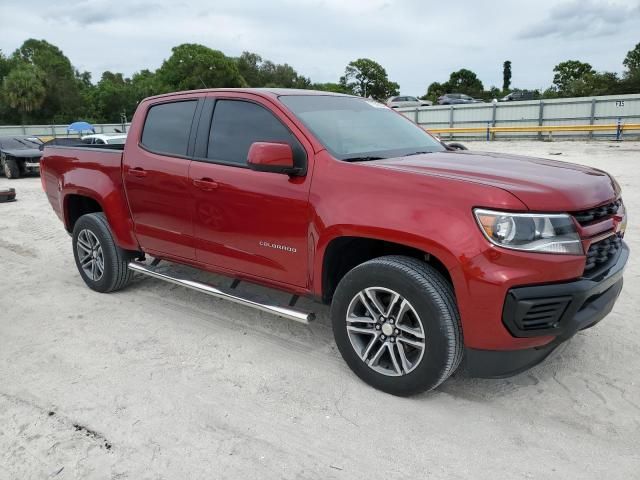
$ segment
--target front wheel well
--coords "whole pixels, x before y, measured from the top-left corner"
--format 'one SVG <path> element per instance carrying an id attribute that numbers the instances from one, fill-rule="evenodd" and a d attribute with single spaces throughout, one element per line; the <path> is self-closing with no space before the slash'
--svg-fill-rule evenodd
<path id="1" fill-rule="evenodd" d="M 93 213 L 102 212 L 103 210 L 100 204 L 95 200 L 87 196 L 75 194 L 71 194 L 67 196 L 65 204 L 65 226 L 68 232 L 72 232 L 76 222 L 81 217 L 86 214 Z"/>
<path id="2" fill-rule="evenodd" d="M 322 281 L 322 301 L 330 304 L 337 285 L 346 273 L 356 266 L 372 259 L 388 255 L 400 255 L 418 259 L 424 261 L 434 267 L 453 286 L 452 280 L 447 268 L 437 257 L 421 250 L 401 244 L 376 239 L 357 237 L 340 237 L 331 241 L 325 251 L 323 262 Z"/>

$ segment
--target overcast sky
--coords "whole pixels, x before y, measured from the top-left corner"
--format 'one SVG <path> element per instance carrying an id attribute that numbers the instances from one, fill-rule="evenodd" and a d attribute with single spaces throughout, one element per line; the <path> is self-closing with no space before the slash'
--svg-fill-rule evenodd
<path id="1" fill-rule="evenodd" d="M 129 0 L 125 2 L 101 0 L 0 0 L 0 50 L 8 55 L 29 37 L 44 39 L 60 47 L 78 69 L 91 71 L 96 82 L 104 69 L 129 74 L 144 68 L 155 69 L 169 56 L 171 47 L 183 43 L 200 43 L 235 57 L 247 49 L 277 63 L 289 63 L 300 73 L 317 82 L 337 81 L 349 61 L 363 57 L 371 58 L 385 66 L 391 80 L 399 82 L 403 94 L 424 94 L 430 82 L 447 80 L 450 72 L 462 68 L 468 68 L 476 72 L 486 87 L 502 85 L 502 62 L 508 59 L 513 63 L 513 86 L 524 88 L 547 88 L 551 83 L 553 65 L 568 59 L 587 61 L 600 71 L 622 71 L 622 61 L 627 51 L 640 41 L 640 0 L 566 0 L 505 1 L 461 0 L 448 2 L 421 0 L 193 0 Z"/>

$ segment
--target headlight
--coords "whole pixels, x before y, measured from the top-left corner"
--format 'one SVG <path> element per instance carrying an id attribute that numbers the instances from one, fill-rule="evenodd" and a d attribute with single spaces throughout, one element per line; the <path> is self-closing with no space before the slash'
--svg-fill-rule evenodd
<path id="1" fill-rule="evenodd" d="M 485 237 L 494 244 L 503 247 L 518 250 L 562 254 L 580 255 L 584 254 L 581 241 L 571 217 L 566 214 L 534 214 L 499 212 L 481 209 L 474 209 L 474 214 Z"/>

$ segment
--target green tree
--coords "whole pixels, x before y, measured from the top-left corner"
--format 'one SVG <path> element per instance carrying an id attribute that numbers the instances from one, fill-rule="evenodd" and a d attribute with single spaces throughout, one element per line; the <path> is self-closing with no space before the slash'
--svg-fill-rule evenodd
<path id="1" fill-rule="evenodd" d="M 183 44 L 172 48 L 172 54 L 156 72 L 161 82 L 174 90 L 185 90 L 220 87 L 241 87 L 247 85 L 240 73 L 236 62 L 219 51 L 197 44 Z"/>
<path id="2" fill-rule="evenodd" d="M 73 121 L 82 110 L 83 106 L 82 98 L 74 69 L 70 61 L 59 48 L 43 40 L 28 39 L 12 55 L 13 60 L 17 62 L 26 62 L 38 68 L 43 73 L 42 77 L 46 93 L 44 101 L 34 116 L 34 120 L 60 123 Z"/>
<path id="3" fill-rule="evenodd" d="M 622 64 L 627 68 L 626 76 L 631 76 L 635 73 L 640 72 L 640 43 L 638 43 L 633 49 L 628 52 Z"/>
<path id="4" fill-rule="evenodd" d="M 570 60 L 568 61 L 562 62 L 554 67 L 553 72 L 554 72 L 553 85 L 560 96 L 572 96 L 571 86 L 577 81 L 586 82 L 586 76 L 595 74 L 596 72 L 590 64 L 574 60 Z"/>
<path id="5" fill-rule="evenodd" d="M 511 84 L 512 72 L 511 68 L 512 62 L 508 60 L 504 62 L 503 67 L 503 92 L 507 92 L 509 89 Z"/>
<path id="6" fill-rule="evenodd" d="M 151 96 L 170 92 L 171 88 L 163 83 L 157 74 L 147 69 L 144 69 L 139 72 L 134 73 L 131 80 L 132 95 L 135 102 L 138 103 L 144 99 Z"/>
<path id="7" fill-rule="evenodd" d="M 567 95 L 576 97 L 585 96 L 590 96 L 607 95 L 619 93 L 619 79 L 616 73 L 610 72 L 595 72 L 586 74 L 581 77 L 570 82 L 566 90 Z"/>
<path id="8" fill-rule="evenodd" d="M 239 72 L 250 87 L 260 87 L 264 85 L 260 69 L 263 60 L 261 56 L 257 54 L 245 51 L 236 60 Z"/>
<path id="9" fill-rule="evenodd" d="M 130 116 L 135 108 L 136 102 L 133 96 L 133 90 L 130 79 L 126 78 L 120 73 L 115 73 L 107 71 L 102 74 L 101 79 L 93 90 L 91 97 L 93 108 L 93 119 L 98 122 L 103 123 L 119 122 L 121 113 Z"/>
<path id="10" fill-rule="evenodd" d="M 389 81 L 386 70 L 381 65 L 374 61 L 366 58 L 362 58 L 351 62 L 346 67 L 344 76 L 340 77 L 340 84 L 349 92 L 364 97 L 371 97 L 382 100 L 394 95 L 399 95 L 399 85 L 395 82 Z"/>
<path id="11" fill-rule="evenodd" d="M 46 90 L 43 81 L 43 72 L 33 65 L 28 63 L 21 63 L 8 74 L 4 77 L 2 94 L 11 108 L 17 111 L 23 124 L 26 122 L 28 116 L 35 110 L 41 107 L 46 97 Z"/>
<path id="12" fill-rule="evenodd" d="M 446 81 L 444 84 L 437 82 L 432 82 L 428 87 L 426 95 L 422 97 L 422 99 L 431 101 L 435 104 L 438 98 L 439 97 L 447 93 L 448 86 Z"/>
<path id="13" fill-rule="evenodd" d="M 330 82 L 326 83 L 312 83 L 309 88 L 315 90 L 317 90 L 338 93 L 345 93 L 343 94 L 349 93 L 345 86 L 339 83 L 333 83 Z"/>
<path id="14" fill-rule="evenodd" d="M 308 78 L 298 74 L 289 64 L 276 64 L 269 60 L 264 60 L 260 55 L 249 52 L 243 52 L 239 58 L 235 59 L 240 73 L 248 85 L 252 87 L 303 88 L 310 88 L 311 82 Z"/>
<path id="15" fill-rule="evenodd" d="M 473 96 L 478 96 L 484 91 L 484 86 L 475 73 L 467 69 L 462 69 L 450 74 L 450 78 L 446 84 L 448 91 L 447 93 L 464 93 Z"/>
<path id="16" fill-rule="evenodd" d="M 5 56 L 1 50 L 0 51 L 0 83 L 4 77 L 9 73 L 12 67 L 10 60 Z"/>

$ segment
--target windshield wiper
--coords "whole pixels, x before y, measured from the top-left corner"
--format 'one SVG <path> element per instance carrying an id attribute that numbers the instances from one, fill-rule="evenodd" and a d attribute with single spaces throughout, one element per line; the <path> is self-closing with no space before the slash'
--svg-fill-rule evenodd
<path id="1" fill-rule="evenodd" d="M 411 156 L 425 154 L 433 153 L 434 152 L 426 151 L 419 151 L 411 153 L 410 153 L 403 156 Z"/>
<path id="2" fill-rule="evenodd" d="M 369 161 L 386 159 L 386 157 L 374 156 L 362 156 L 360 157 L 351 157 L 342 159 L 343 161 L 350 162 Z"/>

